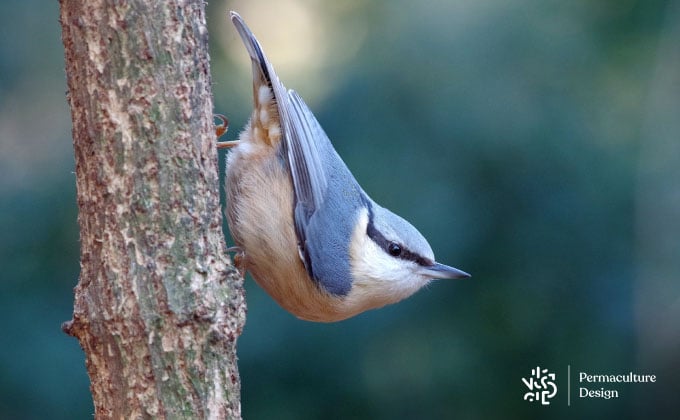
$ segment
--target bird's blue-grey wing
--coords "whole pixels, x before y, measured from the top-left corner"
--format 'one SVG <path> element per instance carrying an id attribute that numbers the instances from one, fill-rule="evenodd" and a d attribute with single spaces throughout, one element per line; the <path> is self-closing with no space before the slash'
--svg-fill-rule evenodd
<path id="1" fill-rule="evenodd" d="M 350 292 L 352 279 L 350 274 L 349 243 L 353 232 L 355 211 L 362 198 L 363 193 L 344 163 L 334 150 L 326 134 L 315 117 L 301 98 L 295 91 L 289 90 L 286 105 L 291 107 L 285 111 L 287 120 L 284 135 L 294 187 L 296 203 L 294 213 L 295 225 L 300 243 L 300 251 L 309 274 L 329 292 L 338 295 L 344 295 Z"/>
<path id="2" fill-rule="evenodd" d="M 296 233 L 298 237 L 300 253 L 310 276 L 318 281 L 317 274 L 314 269 L 313 255 L 309 248 L 314 246 L 314 241 L 308 237 L 307 230 L 311 219 L 317 211 L 323 205 L 328 185 L 317 145 L 314 139 L 325 134 L 313 116 L 304 103 L 294 91 L 288 91 L 285 101 L 279 101 L 279 109 L 283 108 L 281 115 L 284 142 L 292 178 L 295 196 L 294 220 Z"/>
<path id="3" fill-rule="evenodd" d="M 305 249 L 306 236 L 305 231 L 308 220 L 323 201 L 323 196 L 327 186 L 325 182 L 325 175 L 319 162 L 318 153 L 308 139 L 312 139 L 317 128 L 310 125 L 305 117 L 304 112 L 294 99 L 295 94 L 289 94 L 284 86 L 279 80 L 271 64 L 267 59 L 259 42 L 238 13 L 230 12 L 231 19 L 244 43 L 253 63 L 253 78 L 261 78 L 262 85 L 268 85 L 272 92 L 277 106 L 283 141 L 283 154 L 288 163 L 294 188 L 296 205 L 294 211 L 295 227 L 301 249 L 301 254 L 308 272 L 312 275 L 310 257 Z"/>
<path id="4" fill-rule="evenodd" d="M 285 87 L 279 80 L 271 64 L 267 59 L 259 43 L 241 17 L 236 12 L 231 12 L 231 18 L 240 35 L 253 62 L 255 73 L 263 78 L 263 82 L 268 84 L 271 89 L 276 102 L 284 141 L 285 150 L 291 170 L 297 200 L 308 214 L 321 205 L 327 186 L 325 173 L 320 162 L 318 151 L 313 140 L 315 136 L 320 134 L 325 135 L 318 123 L 302 100 L 294 91 L 288 92 Z"/>
<path id="5" fill-rule="evenodd" d="M 347 255 L 348 240 L 353 230 L 352 209 L 348 208 L 348 203 L 360 203 L 362 193 L 351 174 L 333 148 L 327 136 L 308 107 L 296 92 L 287 90 L 279 80 L 256 38 L 239 15 L 232 11 L 231 18 L 250 55 L 253 65 L 254 77 L 261 77 L 263 82 L 269 85 L 277 105 L 283 141 L 283 153 L 290 169 L 295 199 L 294 222 L 301 257 L 309 275 L 331 293 L 341 295 L 348 293 L 351 283 Z"/>

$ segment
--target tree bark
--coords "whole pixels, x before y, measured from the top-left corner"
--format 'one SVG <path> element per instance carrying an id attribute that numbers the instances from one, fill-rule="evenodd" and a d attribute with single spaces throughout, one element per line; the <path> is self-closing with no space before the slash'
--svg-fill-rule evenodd
<path id="1" fill-rule="evenodd" d="M 226 256 L 222 231 L 208 51 L 208 40 L 204 4 L 201 0 L 146 1 L 142 0 L 60 0 L 69 103 L 72 111 L 81 250 L 81 273 L 75 292 L 74 319 L 64 324 L 64 330 L 78 339 L 84 351 L 97 418 L 240 418 L 240 384 L 234 346 L 244 324 L 245 310 L 242 281 Z"/>

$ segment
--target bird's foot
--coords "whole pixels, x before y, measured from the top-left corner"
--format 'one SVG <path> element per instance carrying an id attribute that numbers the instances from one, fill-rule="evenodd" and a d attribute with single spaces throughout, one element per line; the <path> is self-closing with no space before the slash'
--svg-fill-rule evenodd
<path id="1" fill-rule="evenodd" d="M 233 246 L 226 249 L 227 253 L 234 253 L 233 260 L 234 265 L 240 273 L 241 277 L 245 277 L 245 253 L 239 246 Z"/>
<path id="2" fill-rule="evenodd" d="M 222 123 L 215 125 L 215 134 L 218 139 L 228 131 L 229 121 L 224 115 L 220 114 L 215 114 L 213 118 L 219 119 Z M 223 142 L 217 142 L 217 148 L 230 148 L 235 146 L 239 144 L 239 141 L 225 141 Z"/>

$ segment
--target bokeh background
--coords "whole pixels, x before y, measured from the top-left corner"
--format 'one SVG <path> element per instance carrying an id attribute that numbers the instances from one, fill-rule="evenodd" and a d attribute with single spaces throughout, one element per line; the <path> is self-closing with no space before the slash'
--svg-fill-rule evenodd
<path id="1" fill-rule="evenodd" d="M 340 1 L 285 0 L 279 1 L 211 1 L 208 8 L 216 111 L 231 117 L 230 140 L 246 122 L 251 105 L 249 60 L 225 14 L 230 8 L 240 11 L 260 39 L 284 82 L 304 96 L 358 180 L 375 200 L 409 219 L 429 238 L 439 260 L 473 273 L 472 280 L 437 282 L 405 302 L 335 324 L 301 322 L 279 308 L 248 278 L 247 283 L 248 321 L 238 345 L 245 419 L 400 418 L 670 418 L 679 411 L 680 371 L 680 9 L 679 1 L 637 0 L 546 1 L 514 0 Z M 60 331 L 60 323 L 70 318 L 79 268 L 73 157 L 57 1 L 0 1 L 0 278 L 0 419 L 88 419 L 93 411 L 83 354 L 76 341 Z M 605 374 L 632 373 L 657 374 L 656 384 L 618 385 L 619 399 L 578 399 L 577 374 L 581 371 Z M 537 365 L 557 373 L 558 394 L 546 408 L 523 400 L 523 382 Z M 567 406 L 567 366 L 572 368 L 572 406 Z"/>

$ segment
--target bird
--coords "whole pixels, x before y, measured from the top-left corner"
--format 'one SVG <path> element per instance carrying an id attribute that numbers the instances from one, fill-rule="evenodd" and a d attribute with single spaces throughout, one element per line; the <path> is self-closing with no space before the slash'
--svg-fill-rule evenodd
<path id="1" fill-rule="evenodd" d="M 436 262 L 431 247 L 421 233 L 406 220 L 373 201 L 359 184 L 335 149 L 318 121 L 298 93 L 283 86 L 255 36 L 238 13 L 231 11 L 230 17 L 252 61 L 254 109 L 248 122 L 236 140 L 217 142 L 217 148 L 227 148 L 225 185 L 226 195 L 225 213 L 230 233 L 238 251 L 236 262 L 283 308 L 302 320 L 321 322 L 334 322 L 344 320 L 366 311 L 397 302 L 410 296 L 434 279 L 451 279 L 471 277 L 467 272 Z"/>

